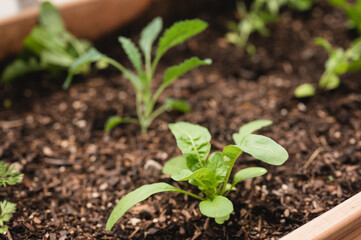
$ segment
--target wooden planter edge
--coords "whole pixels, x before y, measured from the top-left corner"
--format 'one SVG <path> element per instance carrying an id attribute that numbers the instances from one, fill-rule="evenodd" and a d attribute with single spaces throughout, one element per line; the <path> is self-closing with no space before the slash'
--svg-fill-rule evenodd
<path id="1" fill-rule="evenodd" d="M 290 233 L 282 238 L 280 239 L 283 240 L 342 240 L 361 239 L 361 192 L 360 192 L 342 203 L 309 222 Z"/>

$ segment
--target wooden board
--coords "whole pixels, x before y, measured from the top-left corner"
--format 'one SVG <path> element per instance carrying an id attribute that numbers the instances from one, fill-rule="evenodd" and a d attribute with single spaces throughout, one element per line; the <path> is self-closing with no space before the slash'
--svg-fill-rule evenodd
<path id="1" fill-rule="evenodd" d="M 330 210 L 316 218 L 310 222 L 304 225 L 282 238 L 280 240 L 361 240 L 361 192 L 347 200 Z"/>

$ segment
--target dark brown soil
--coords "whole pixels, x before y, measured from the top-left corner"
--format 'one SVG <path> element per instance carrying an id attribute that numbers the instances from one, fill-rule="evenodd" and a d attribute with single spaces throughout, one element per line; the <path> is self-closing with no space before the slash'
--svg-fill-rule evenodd
<path id="1" fill-rule="evenodd" d="M 318 92 L 315 97 L 303 101 L 293 98 L 293 88 L 304 82 L 318 83 L 327 56 L 324 50 L 313 44 L 313 38 L 321 35 L 337 46 L 347 47 L 353 38 L 345 26 L 346 19 L 342 12 L 320 2 L 311 11 L 303 13 L 284 12 L 279 22 L 270 26 L 272 36 L 265 38 L 254 34 L 251 39 L 257 48 L 257 53 L 252 59 L 223 39 L 226 30 L 224 24 L 234 12 L 217 15 L 204 13 L 200 17 L 211 23 L 207 31 L 168 53 L 161 62 L 157 82 L 166 67 L 194 55 L 203 58 L 213 58 L 213 66 L 195 69 L 171 85 L 161 97 L 160 103 L 170 96 L 189 100 L 193 110 L 185 116 L 171 111 L 162 115 L 151 125 L 148 136 L 142 136 L 136 125 L 121 125 L 107 135 L 102 129 L 107 118 L 115 114 L 135 117 L 134 93 L 129 83 L 115 70 L 100 71 L 87 78 L 78 78 L 67 92 L 60 89 L 64 76 L 54 80 L 45 75 L 33 75 L 1 90 L 0 101 L 8 98 L 13 101 L 13 108 L 0 110 L 0 158 L 8 162 L 15 162 L 25 175 L 23 183 L 5 189 L 1 188 L 0 200 L 6 199 L 17 204 L 17 211 L 9 224 L 12 239 L 263 239 L 277 239 L 333 207 L 361 190 L 361 74 L 350 74 L 343 76 L 341 86 L 332 92 Z M 270 170 L 266 176 L 243 182 L 230 197 L 236 208 L 229 221 L 221 226 L 201 215 L 198 209 L 198 201 L 177 193 L 164 193 L 156 195 L 130 209 L 111 232 L 105 231 L 105 223 L 116 202 L 128 192 L 144 184 L 160 181 L 173 182 L 166 176 L 149 177 L 145 174 L 144 165 L 150 158 L 161 164 L 180 153 L 166 124 L 179 121 L 187 121 L 207 127 L 212 135 L 212 150 L 219 151 L 226 145 L 232 144 L 231 136 L 242 124 L 255 119 L 271 119 L 275 124 L 260 132 L 278 141 L 288 150 L 290 157 L 284 166 L 276 167 L 268 166 L 245 154 L 238 160 L 237 169 L 249 166 L 263 166 Z M 114 41 L 111 48 L 105 40 L 96 47 L 108 54 L 121 53 L 120 46 Z M 184 183 L 173 183 L 191 191 L 196 190 Z"/>

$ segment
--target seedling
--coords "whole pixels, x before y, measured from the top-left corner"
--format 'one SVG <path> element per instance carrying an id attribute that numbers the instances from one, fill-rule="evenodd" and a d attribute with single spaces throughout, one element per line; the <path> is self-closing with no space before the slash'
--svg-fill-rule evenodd
<path id="1" fill-rule="evenodd" d="M 245 168 L 239 171 L 234 175 L 233 180 L 229 182 L 232 170 L 235 162 L 242 152 L 248 153 L 257 159 L 272 165 L 282 165 L 288 158 L 288 153 L 284 148 L 270 138 L 260 135 L 253 134 L 253 132 L 272 124 L 270 120 L 257 120 L 244 125 L 240 128 L 238 133 L 233 133 L 233 138 L 236 144 L 227 146 L 223 150 L 223 152 L 214 152 L 210 154 L 211 145 L 210 144 L 211 136 L 208 130 L 201 126 L 183 122 L 168 125 L 176 139 L 177 144 L 183 155 L 173 158 L 166 163 L 163 169 L 163 174 L 170 174 L 172 179 L 176 181 L 187 181 L 192 185 L 197 186 L 201 194 L 195 194 L 191 192 L 183 190 L 163 182 L 145 185 L 129 193 L 121 199 L 113 210 L 106 224 L 106 229 L 111 230 L 114 225 L 122 216 L 127 210 L 139 202 L 156 193 L 168 191 L 173 191 L 186 194 L 200 200 L 199 208 L 201 213 L 206 216 L 214 219 L 218 224 L 222 224 L 229 219 L 230 215 L 233 211 L 233 203 L 226 197 L 230 192 L 235 189 L 235 185 L 241 181 L 246 179 L 260 176 L 265 174 L 267 170 L 261 167 L 251 167 Z"/>
<path id="2" fill-rule="evenodd" d="M 105 129 L 109 131 L 115 126 L 122 123 L 135 123 L 140 125 L 142 133 L 146 133 L 149 126 L 157 116 L 166 111 L 172 109 L 183 112 L 187 112 L 191 109 L 185 101 L 173 99 L 169 99 L 162 104 L 158 109 L 154 110 L 156 104 L 159 97 L 166 87 L 167 87 L 178 78 L 190 70 L 198 66 L 212 64 L 210 59 L 201 60 L 197 57 L 193 57 L 176 66 L 169 67 L 165 72 L 162 82 L 153 94 L 152 89 L 152 82 L 158 63 L 164 54 L 171 48 L 184 42 L 191 37 L 201 32 L 207 27 L 207 23 L 197 19 L 181 21 L 174 24 L 168 29 L 167 29 L 159 40 L 157 50 L 154 59 L 152 59 L 152 47 L 154 42 L 162 29 L 162 19 L 157 17 L 146 26 L 142 31 L 140 35 L 139 45 L 144 57 L 144 62 L 137 46 L 129 39 L 125 37 L 119 37 L 119 41 L 121 45 L 135 69 L 137 74 L 133 74 L 131 70 L 127 69 L 120 63 L 102 54 L 94 48 L 90 49 L 86 54 L 77 59 L 70 68 L 68 76 L 64 85 L 65 88 L 69 87 L 73 76 L 84 64 L 88 64 L 92 62 L 99 61 L 112 65 L 121 71 L 124 75 L 132 84 L 136 92 L 136 108 L 138 119 L 119 117 L 117 116 L 111 117 L 105 125 Z"/>
<path id="3" fill-rule="evenodd" d="M 10 164 L 9 168 L 6 163 L 2 161 L 0 161 L 0 186 L 6 187 L 8 185 L 14 185 L 21 182 L 23 177 L 23 174 L 15 170 L 15 166 Z M 5 234 L 8 228 L 5 224 L 5 222 L 7 222 L 11 219 L 13 211 L 14 213 L 16 209 L 16 204 L 3 200 L 5 201 L 0 201 L 0 234 Z"/>
<path id="4" fill-rule="evenodd" d="M 361 33 L 361 0 L 350 1 L 344 0 L 328 0 L 331 4 L 344 10 L 349 19 L 349 20 L 348 24 L 350 28 L 356 28 L 360 35 Z"/>
<path id="5" fill-rule="evenodd" d="M 325 64 L 325 70 L 321 77 L 318 87 L 324 90 L 331 90 L 337 88 L 340 84 L 340 75 L 349 72 L 353 72 L 361 70 L 361 38 L 356 39 L 351 45 L 351 47 L 345 50 L 341 48 L 332 48 L 331 44 L 326 40 L 322 38 L 316 38 L 315 43 L 323 47 L 328 53 L 329 57 Z M 300 98 L 313 96 L 317 90 L 309 83 L 305 83 L 297 87 L 294 92 L 295 97 Z"/>
<path id="6" fill-rule="evenodd" d="M 55 75 L 60 71 L 68 69 L 73 63 L 76 58 L 84 54 L 92 45 L 86 40 L 78 39 L 68 32 L 57 9 L 49 2 L 44 2 L 41 6 L 39 16 L 39 25 L 33 28 L 30 34 L 25 39 L 23 43 L 25 49 L 19 58 L 6 67 L 1 77 L 3 83 L 8 83 L 17 78 L 32 72 L 43 71 L 47 71 Z M 89 70 L 89 66 L 85 66 L 76 73 L 87 73 Z"/>
<path id="7" fill-rule="evenodd" d="M 282 7 L 286 5 L 292 8 L 296 9 L 300 11 L 308 10 L 313 4 L 313 0 L 255 0 L 250 7 L 249 12 L 244 2 L 239 1 L 237 4 L 237 10 L 240 20 L 238 23 L 232 21 L 228 23 L 228 28 L 232 31 L 226 34 L 226 38 L 230 43 L 234 44 L 241 49 L 245 49 L 249 55 L 253 55 L 256 50 L 254 45 L 247 42 L 249 38 L 252 33 L 257 32 L 263 36 L 269 36 L 269 31 L 266 25 L 269 23 L 277 21 L 279 17 L 279 12 Z"/>

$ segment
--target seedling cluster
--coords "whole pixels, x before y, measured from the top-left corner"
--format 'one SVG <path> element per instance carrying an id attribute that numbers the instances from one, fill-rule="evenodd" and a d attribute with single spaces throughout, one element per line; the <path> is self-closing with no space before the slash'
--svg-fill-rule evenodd
<path id="1" fill-rule="evenodd" d="M 233 180 L 229 182 L 232 170 L 237 159 L 243 151 L 266 163 L 273 165 L 282 165 L 288 158 L 288 154 L 286 150 L 273 140 L 265 136 L 253 134 L 253 132 L 272 124 L 270 120 L 257 120 L 244 125 L 240 128 L 238 133 L 232 135 L 235 145 L 230 145 L 225 147 L 222 152 L 214 152 L 210 154 L 211 146 L 210 142 L 211 136 L 208 130 L 201 126 L 185 122 L 180 122 L 168 125 L 176 139 L 178 148 L 182 151 L 182 155 L 171 159 L 164 165 L 163 174 L 170 174 L 172 179 L 176 181 L 187 181 L 192 185 L 197 186 L 201 194 L 196 194 L 173 186 L 163 182 L 145 185 L 129 193 L 121 199 L 113 210 L 106 224 L 106 229 L 111 230 L 114 225 L 123 215 L 126 211 L 137 203 L 156 193 L 170 191 L 180 192 L 188 195 L 200 200 L 199 209 L 202 214 L 215 220 L 218 224 L 222 224 L 229 219 L 230 215 L 233 211 L 233 204 L 226 196 L 234 189 L 236 184 L 245 179 L 261 176 L 267 172 L 266 168 L 258 167 L 251 167 L 245 168 L 239 171 L 234 175 Z"/>

